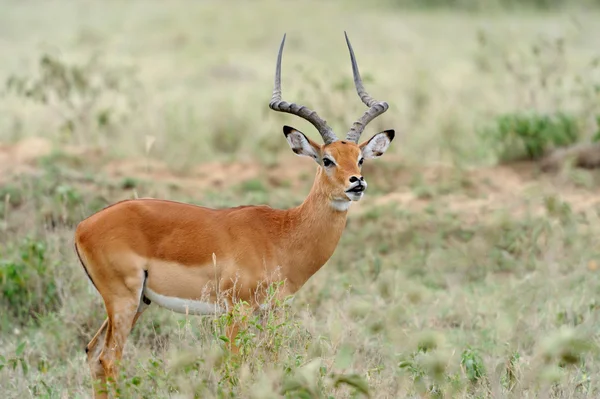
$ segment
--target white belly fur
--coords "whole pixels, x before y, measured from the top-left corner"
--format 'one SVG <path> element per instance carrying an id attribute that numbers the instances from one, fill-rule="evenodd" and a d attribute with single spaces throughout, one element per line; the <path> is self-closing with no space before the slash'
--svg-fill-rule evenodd
<path id="1" fill-rule="evenodd" d="M 174 297 L 165 296 L 157 293 L 146 287 L 144 289 L 144 295 L 152 302 L 160 306 L 181 314 L 200 315 L 206 315 L 221 314 L 225 312 L 218 304 L 189 299 L 185 299 Z"/>

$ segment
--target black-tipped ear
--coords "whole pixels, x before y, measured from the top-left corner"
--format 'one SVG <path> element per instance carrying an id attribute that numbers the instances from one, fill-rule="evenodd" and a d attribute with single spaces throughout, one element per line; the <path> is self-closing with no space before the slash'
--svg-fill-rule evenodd
<path id="1" fill-rule="evenodd" d="M 362 152 L 364 158 L 376 158 L 382 155 L 386 152 L 395 136 L 395 131 L 392 129 L 386 130 L 376 134 L 368 140 L 359 145 Z"/>
<path id="2" fill-rule="evenodd" d="M 283 129 L 284 134 L 293 152 L 301 156 L 307 156 L 312 158 L 318 163 L 320 162 L 320 158 L 319 154 L 320 150 L 320 146 L 311 140 L 298 130 L 292 127 L 285 125 Z"/>
<path id="3" fill-rule="evenodd" d="M 390 142 L 394 139 L 395 135 L 395 131 L 394 129 L 391 129 L 381 132 L 386 134 L 390 141 Z"/>
<path id="4" fill-rule="evenodd" d="M 288 135 L 294 131 L 296 131 L 298 130 L 290 126 L 284 125 L 283 128 L 283 132 L 286 138 L 287 138 Z"/>

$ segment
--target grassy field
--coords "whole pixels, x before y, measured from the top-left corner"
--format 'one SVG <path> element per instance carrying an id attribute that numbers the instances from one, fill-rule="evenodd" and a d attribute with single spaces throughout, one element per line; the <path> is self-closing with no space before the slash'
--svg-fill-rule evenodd
<path id="1" fill-rule="evenodd" d="M 178 315 L 152 306 L 137 325 L 125 351 L 121 389 L 124 397 L 358 398 L 366 391 L 374 398 L 423 397 L 467 398 L 600 397 L 599 313 L 600 309 L 600 173 L 568 166 L 543 174 L 535 160 L 540 150 L 600 138 L 599 11 L 578 10 L 473 13 L 400 9 L 385 1 L 368 7 L 359 2 L 103 2 L 0 3 L 0 240 L 0 390 L 3 398 L 90 398 L 92 385 L 83 350 L 105 317 L 103 304 L 77 260 L 71 243 L 76 223 L 106 205 L 125 198 L 157 197 L 217 207 L 259 203 L 281 208 L 298 205 L 310 189 L 316 168 L 312 161 L 292 154 L 280 128 L 289 123 L 317 141 L 318 133 L 304 120 L 268 110 L 276 55 L 283 32 L 288 32 L 283 67 L 283 97 L 315 108 L 341 136 L 365 109 L 354 91 L 343 31 L 349 32 L 369 94 L 390 104 L 390 109 L 368 127 L 364 137 L 387 128 L 396 128 L 397 136 L 386 156 L 364 165 L 369 187 L 365 199 L 351 208 L 347 228 L 333 257 L 298 293 L 292 305 L 274 311 L 245 335 L 242 364 L 229 361 L 221 340 L 222 321 Z M 525 129 L 505 128 L 514 121 Z"/>

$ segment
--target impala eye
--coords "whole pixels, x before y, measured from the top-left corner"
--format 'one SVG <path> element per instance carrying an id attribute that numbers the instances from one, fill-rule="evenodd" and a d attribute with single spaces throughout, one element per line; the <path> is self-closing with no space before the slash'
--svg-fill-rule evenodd
<path id="1" fill-rule="evenodd" d="M 330 159 L 326 158 L 323 158 L 323 164 L 325 167 L 329 167 L 333 165 L 333 163 Z"/>
<path id="2" fill-rule="evenodd" d="M 359 166 L 362 166 L 364 161 L 364 158 L 361 158 L 358 163 Z"/>

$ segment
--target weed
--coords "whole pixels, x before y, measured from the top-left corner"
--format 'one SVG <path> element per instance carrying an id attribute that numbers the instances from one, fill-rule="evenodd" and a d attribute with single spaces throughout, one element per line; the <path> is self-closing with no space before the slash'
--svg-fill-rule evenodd
<path id="1" fill-rule="evenodd" d="M 472 348 L 468 348 L 463 351 L 461 358 L 461 365 L 466 376 L 469 381 L 473 384 L 480 383 L 485 376 L 486 372 L 485 367 L 482 360 L 481 356 L 478 351 Z"/>
<path id="2" fill-rule="evenodd" d="M 574 116 L 561 113 L 549 115 L 530 113 L 528 114 L 507 114 L 498 116 L 490 127 L 483 130 L 480 134 L 493 141 L 500 159 L 503 161 L 524 160 L 522 159 L 536 160 L 547 154 L 550 149 L 565 147 L 575 143 L 580 137 L 578 122 Z"/>
<path id="3" fill-rule="evenodd" d="M 23 374 L 26 375 L 28 372 L 29 368 L 28 364 L 23 355 L 24 350 L 27 342 L 20 342 L 16 348 L 14 356 L 8 358 L 8 359 L 1 355 L 0 356 L 0 372 L 3 368 L 8 367 L 14 370 L 20 365 Z"/>
<path id="4" fill-rule="evenodd" d="M 10 316 L 9 320 L 4 319 L 4 324 L 10 320 L 22 324 L 27 324 L 32 317 L 35 321 L 37 315 L 58 309 L 60 305 L 60 300 L 52 274 L 54 266 L 53 261 L 47 258 L 47 246 L 45 242 L 34 238 L 27 237 L 15 247 L 6 247 L 2 248 L 3 257 L 0 261 L 0 275 L 2 298 L 2 307 L 6 313 L 4 317 Z"/>

